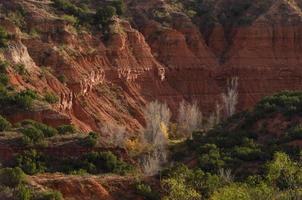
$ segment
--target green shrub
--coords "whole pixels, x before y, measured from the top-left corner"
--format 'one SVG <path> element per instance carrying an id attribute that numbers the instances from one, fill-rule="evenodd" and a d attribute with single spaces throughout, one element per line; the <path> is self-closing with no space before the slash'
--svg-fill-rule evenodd
<path id="1" fill-rule="evenodd" d="M 29 125 L 29 126 L 26 127 L 21 129 L 21 133 L 23 134 L 23 138 L 22 141 L 24 145 L 32 145 L 37 144 L 43 141 L 44 139 L 44 135 L 42 131 L 34 126 Z"/>
<path id="2" fill-rule="evenodd" d="M 114 0 L 113 2 L 112 0 L 111 6 L 113 6 L 116 10 L 117 15 L 118 15 L 120 16 L 125 14 L 127 7 L 126 9 L 126 5 L 124 1 L 125 0 Z"/>
<path id="3" fill-rule="evenodd" d="M 38 98 L 37 93 L 31 90 L 26 90 L 16 94 L 13 98 L 14 103 L 19 107 L 23 109 L 30 109 L 32 107 L 33 103 L 34 100 Z"/>
<path id="4" fill-rule="evenodd" d="M 11 127 L 11 123 L 5 119 L 5 118 L 0 115 L 0 131 L 4 131 L 9 129 Z"/>
<path id="5" fill-rule="evenodd" d="M 46 191 L 48 192 L 43 192 L 39 194 L 37 198 L 34 200 L 63 200 L 63 197 L 61 193 L 57 191 Z"/>
<path id="6" fill-rule="evenodd" d="M 98 24 L 102 25 L 104 27 L 108 25 L 112 18 L 112 17 L 116 15 L 116 9 L 112 6 L 106 6 L 103 8 L 98 9 L 95 15 L 95 23 Z"/>
<path id="7" fill-rule="evenodd" d="M 22 91 L 18 93 L 12 92 L 8 92 L 7 89 L 3 88 L 5 89 L 0 90 L 0 98 L 1 110 L 6 110 L 11 112 L 13 108 L 14 109 L 20 109 L 27 110 L 31 108 L 35 99 L 37 99 L 37 93 L 36 95 L 33 91 L 29 90 Z"/>
<path id="8" fill-rule="evenodd" d="M 160 198 L 159 194 L 157 192 L 152 190 L 150 186 L 142 183 L 136 185 L 136 190 L 137 194 L 142 196 L 147 200 L 159 200 Z"/>
<path id="9" fill-rule="evenodd" d="M 48 92 L 44 95 L 44 100 L 51 104 L 54 104 L 58 102 L 59 101 L 59 97 L 56 95 L 52 93 Z"/>
<path id="10" fill-rule="evenodd" d="M 217 172 L 219 169 L 224 167 L 225 163 L 220 152 L 220 150 L 216 145 L 212 144 L 207 144 L 203 146 L 202 145 L 201 155 L 199 158 L 199 167 L 204 170 L 213 172 Z"/>
<path id="11" fill-rule="evenodd" d="M 64 84 L 67 82 L 67 77 L 64 75 L 59 75 L 58 78 L 59 81 Z"/>
<path id="12" fill-rule="evenodd" d="M 62 11 L 66 14 L 75 16 L 75 17 L 79 18 L 80 22 L 83 24 L 90 24 L 92 20 L 92 16 L 89 10 L 84 9 L 80 7 L 79 7 L 72 3 L 67 0 L 53 0 L 54 4 L 54 7 L 61 11 Z"/>
<path id="13" fill-rule="evenodd" d="M 271 185 L 276 185 L 279 189 L 283 190 L 290 189 L 301 188 L 302 186 L 302 170 L 298 163 L 291 160 L 289 156 L 287 154 L 280 152 L 276 152 L 273 160 L 267 164 L 267 173 L 266 178 Z"/>
<path id="14" fill-rule="evenodd" d="M 6 168 L 0 169 L 0 184 L 9 187 L 16 187 L 20 185 L 24 182 L 25 182 L 25 175 L 21 169 L 17 167 L 18 168 Z"/>
<path id="15" fill-rule="evenodd" d="M 0 73 L 0 84 L 2 84 L 4 86 L 8 85 L 9 81 L 9 79 L 7 75 L 3 73 Z"/>
<path id="16" fill-rule="evenodd" d="M 17 166 L 21 168 L 26 174 L 32 175 L 37 173 L 44 172 L 46 168 L 45 165 L 43 156 L 35 150 L 28 150 L 30 151 L 26 151 L 22 154 L 17 156 L 16 161 Z"/>
<path id="17" fill-rule="evenodd" d="M 7 73 L 7 68 L 9 64 L 8 63 L 8 62 L 1 60 L 0 61 L 0 73 Z"/>
<path id="18" fill-rule="evenodd" d="M 32 198 L 32 193 L 31 189 L 23 185 L 22 185 L 17 188 L 17 192 L 16 197 L 17 195 L 18 200 L 31 200 Z"/>
<path id="19" fill-rule="evenodd" d="M 58 127 L 57 128 L 57 129 L 59 133 L 59 134 L 63 135 L 68 134 L 72 134 L 76 133 L 77 130 L 76 129 L 73 125 L 62 125 Z"/>
<path id="20" fill-rule="evenodd" d="M 14 67 L 14 70 L 20 75 L 25 75 L 27 71 L 26 70 L 24 64 L 20 63 L 18 65 L 17 63 Z"/>
<path id="21" fill-rule="evenodd" d="M 7 32 L 4 28 L 0 26 L 0 48 L 4 48 L 7 47 L 8 44 L 9 36 Z"/>
<path id="22" fill-rule="evenodd" d="M 70 23 L 70 24 L 74 25 L 78 24 L 78 19 L 72 15 L 63 15 L 62 18 L 64 20 Z"/>
<path id="23" fill-rule="evenodd" d="M 90 173 L 110 173 L 125 174 L 133 170 L 132 166 L 131 166 L 124 162 L 119 160 L 118 159 L 112 152 L 93 152 L 85 155 L 84 158 L 85 162 L 93 164 L 92 169 L 97 171 L 91 171 L 91 167 L 86 170 Z"/>
<path id="24" fill-rule="evenodd" d="M 32 126 L 40 130 L 41 131 L 42 131 L 44 137 L 50 137 L 54 136 L 58 134 L 58 130 L 52 127 L 42 123 L 37 122 L 33 120 L 25 120 L 21 122 L 21 125 L 25 127 L 30 127 Z"/>
<path id="25" fill-rule="evenodd" d="M 81 145 L 85 146 L 86 147 L 93 147 L 97 144 L 98 134 L 94 132 L 90 132 L 88 136 L 83 139 L 83 141 L 81 141 Z"/>

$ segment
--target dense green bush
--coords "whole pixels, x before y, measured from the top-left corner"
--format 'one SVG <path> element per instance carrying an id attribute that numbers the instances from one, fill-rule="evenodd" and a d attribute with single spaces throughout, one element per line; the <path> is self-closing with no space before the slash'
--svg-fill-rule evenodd
<path id="1" fill-rule="evenodd" d="M 8 44 L 9 36 L 7 32 L 4 28 L 0 26 L 0 48 L 4 48 L 7 47 Z"/>
<path id="2" fill-rule="evenodd" d="M 59 97 L 56 95 L 50 92 L 47 92 L 44 96 L 44 100 L 51 104 L 54 104 L 58 102 L 59 101 Z"/>
<path id="3" fill-rule="evenodd" d="M 4 87 L 8 85 L 9 81 L 9 79 L 7 75 L 7 71 L 8 63 L 4 61 L 0 61 L 0 86 Z"/>
<path id="4" fill-rule="evenodd" d="M 148 185 L 141 183 L 140 183 L 136 185 L 136 190 L 137 194 L 144 197 L 144 199 L 149 200 L 160 200 L 160 196 L 157 192 L 152 190 L 152 188 Z"/>
<path id="5" fill-rule="evenodd" d="M 34 127 L 42 132 L 44 137 L 50 137 L 54 136 L 58 134 L 58 130 L 52 127 L 42 123 L 32 120 L 25 120 L 21 122 L 21 125 L 24 127 Z"/>
<path id="6" fill-rule="evenodd" d="M 119 160 L 112 152 L 92 152 L 84 156 L 84 162 L 87 165 L 83 168 L 85 169 L 90 173 L 96 174 L 101 173 L 111 173 L 124 174 L 129 172 L 133 170 L 132 166 L 131 166 L 124 162 Z"/>
<path id="7" fill-rule="evenodd" d="M 0 84 L 4 85 L 2 86 L 7 86 L 9 82 L 9 79 L 7 75 L 3 73 L 0 73 Z"/>
<path id="8" fill-rule="evenodd" d="M 58 78 L 59 81 L 64 84 L 67 82 L 67 77 L 64 75 L 59 75 Z"/>
<path id="9" fill-rule="evenodd" d="M 111 6 L 113 6 L 116 10 L 117 15 L 121 16 L 125 14 L 127 7 L 126 9 L 126 5 L 124 1 L 125 0 L 115 0 L 111 2 Z"/>
<path id="10" fill-rule="evenodd" d="M 17 192 L 16 197 L 17 195 L 18 200 L 32 200 L 33 192 L 30 188 L 23 185 L 22 185 L 17 188 Z"/>
<path id="11" fill-rule="evenodd" d="M 62 125 L 58 127 L 57 128 L 57 129 L 59 133 L 59 134 L 63 135 L 68 134 L 72 134 L 76 133 L 77 130 L 76 129 L 74 126 L 75 125 Z"/>
<path id="12" fill-rule="evenodd" d="M 106 7 L 99 8 L 96 13 L 95 16 L 95 24 L 102 25 L 102 27 L 103 27 L 107 26 L 110 22 L 112 18 L 112 17 L 116 15 L 116 8 L 112 6 L 104 6 Z"/>
<path id="13" fill-rule="evenodd" d="M 74 19 L 85 25 L 88 24 L 92 23 L 93 16 L 90 12 L 89 10 L 79 7 L 73 3 L 67 0 L 53 0 L 54 4 L 54 7 L 61 11 L 62 11 L 66 14 L 71 15 L 79 19 Z"/>
<path id="14" fill-rule="evenodd" d="M 43 192 L 39 194 L 38 195 L 35 199 L 36 200 L 63 200 L 63 197 L 61 193 L 57 191 L 45 191 L 47 192 Z"/>
<path id="15" fill-rule="evenodd" d="M 90 132 L 88 136 L 84 138 L 81 142 L 81 145 L 87 147 L 93 147 L 97 144 L 98 134 L 94 132 Z"/>
<path id="16" fill-rule="evenodd" d="M 44 172 L 46 168 L 44 158 L 42 155 L 35 150 L 28 150 L 30 151 L 26 151 L 22 154 L 17 156 L 16 159 L 16 165 L 22 169 L 26 174 L 32 175 L 37 173 Z"/>
<path id="17" fill-rule="evenodd" d="M 279 93 L 275 95 L 263 98 L 256 106 L 254 112 L 259 116 L 263 116 L 276 112 L 280 112 L 284 114 L 289 116 L 296 113 L 301 113 L 302 109 L 302 92 L 298 92 L 284 91 L 286 92 Z"/>
<path id="18" fill-rule="evenodd" d="M 18 93 L 14 96 L 14 100 L 16 104 L 20 107 L 24 109 L 28 109 L 32 107 L 33 103 L 34 100 L 38 98 L 38 96 L 36 92 L 31 90 L 26 90 L 22 91 Z"/>
<path id="19" fill-rule="evenodd" d="M 25 175 L 21 169 L 17 167 L 18 168 L 6 168 L 0 169 L 0 185 L 3 185 L 9 187 L 17 187 L 22 184 L 25 180 Z"/>
<path id="20" fill-rule="evenodd" d="M 26 127 L 21 129 L 21 133 L 23 134 L 22 141 L 23 144 L 26 145 L 32 145 L 41 143 L 44 139 L 44 135 L 42 131 L 37 128 L 33 126 L 28 126 Z"/>
<path id="21" fill-rule="evenodd" d="M 9 129 L 11 127 L 11 123 L 5 119 L 5 118 L 0 115 L 0 131 L 4 131 Z"/>
<path id="22" fill-rule="evenodd" d="M 1 60 L 0 61 L 0 73 L 7 73 L 7 68 L 9 64 L 8 63 L 8 62 Z"/>

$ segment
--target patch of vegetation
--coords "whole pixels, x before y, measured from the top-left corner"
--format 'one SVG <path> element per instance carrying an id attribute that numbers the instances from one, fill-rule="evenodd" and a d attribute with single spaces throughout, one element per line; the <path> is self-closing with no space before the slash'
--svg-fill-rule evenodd
<path id="1" fill-rule="evenodd" d="M 16 159 L 16 166 L 20 167 L 26 174 L 32 175 L 38 173 L 44 172 L 46 170 L 45 161 L 45 157 L 40 153 L 39 153 L 35 150 L 28 150 L 30 151 L 26 151 L 22 154 L 17 156 Z"/>
<path id="2" fill-rule="evenodd" d="M 2 131 L 6 131 L 7 130 L 11 127 L 11 123 L 5 119 L 5 118 L 0 115 L 0 133 Z"/>
<path id="3" fill-rule="evenodd" d="M 63 197 L 61 193 L 57 191 L 48 191 L 44 192 L 41 192 L 40 195 L 39 193 L 35 199 L 36 200 L 63 200 Z"/>
<path id="4" fill-rule="evenodd" d="M 236 199 L 246 199 L 250 200 L 263 199 L 297 199 L 302 198 L 302 190 L 301 148 L 290 144 L 291 142 L 302 139 L 302 132 L 301 125 L 295 119 L 301 116 L 301 92 L 290 92 L 286 91 L 269 97 L 266 97 L 256 105 L 254 109 L 249 112 L 244 112 L 233 116 L 206 133 L 202 133 L 194 132 L 193 139 L 181 144 L 180 153 L 175 153 L 174 158 L 187 157 L 185 156 L 196 155 L 197 159 L 196 169 L 191 170 L 182 165 L 178 165 L 164 172 L 162 182 L 162 187 L 165 193 L 164 199 L 197 199 L 201 197 L 205 199 L 217 200 Z M 264 122 L 269 121 L 271 117 L 274 117 L 283 115 L 289 124 L 283 134 L 270 136 Z M 259 126 L 258 122 L 263 122 L 263 126 L 255 129 L 255 123 Z"/>
<path id="5" fill-rule="evenodd" d="M 65 75 L 61 75 L 57 77 L 60 82 L 64 84 L 67 83 L 67 77 Z"/>
<path id="6" fill-rule="evenodd" d="M 25 175 L 21 169 L 17 167 L 18 168 L 6 168 L 0 169 L 0 185 L 3 185 L 9 187 L 17 187 L 24 183 L 25 181 Z"/>
<path id="7" fill-rule="evenodd" d="M 112 17 L 116 15 L 116 11 L 115 7 L 111 6 L 107 6 L 103 8 L 99 8 L 96 13 L 95 16 L 95 24 L 98 24 L 102 26 L 103 27 L 108 27 L 108 26 L 111 21 Z"/>
<path id="8" fill-rule="evenodd" d="M 227 171 L 223 170 L 217 175 L 209 173 L 199 169 L 192 170 L 183 165 L 178 165 L 169 170 L 165 173 L 161 183 L 164 190 L 164 195 L 163 199 L 171 200 L 192 199 L 199 199 L 203 196 L 203 199 L 220 200 L 225 200 L 242 199 L 246 200 L 269 199 L 291 199 L 295 197 L 294 199 L 298 199 L 302 197 L 301 189 L 302 183 L 301 181 L 302 175 L 301 165 L 291 160 L 287 154 L 283 153 L 277 152 L 271 161 L 269 161 L 264 165 L 265 171 L 262 175 L 258 175 L 250 176 L 243 180 L 235 181 L 233 175 Z"/>
<path id="9" fill-rule="evenodd" d="M 88 173 L 93 174 L 114 173 L 123 175 L 131 172 L 135 169 L 130 165 L 120 160 L 111 152 L 92 152 L 81 156 L 68 158 L 56 158 L 39 153 L 33 149 L 22 154 L 21 154 L 16 157 L 16 164 L 15 166 L 19 167 L 27 174 L 33 175 L 34 174 L 44 172 L 59 172 L 71 174 L 83 174 Z"/>
<path id="10" fill-rule="evenodd" d="M 49 92 L 47 92 L 44 96 L 44 100 L 50 104 L 53 104 L 58 103 L 59 99 L 59 97 L 53 93 Z"/>
<path id="11" fill-rule="evenodd" d="M 125 2 L 123 0 L 103 1 L 95 2 L 95 5 L 88 2 L 86 3 L 73 2 L 68 0 L 53 0 L 54 4 L 53 4 L 56 9 L 64 13 L 63 19 L 78 27 L 81 26 L 100 29 L 103 33 L 105 39 L 109 37 L 110 30 L 110 26 L 112 23 L 112 18 L 115 16 L 123 16 L 127 10 Z"/>
<path id="12" fill-rule="evenodd" d="M 88 136 L 83 139 L 80 144 L 83 146 L 88 147 L 92 147 L 96 146 L 98 138 L 98 134 L 94 132 L 90 132 Z"/>
<path id="13" fill-rule="evenodd" d="M 150 200 L 160 200 L 160 196 L 157 192 L 152 190 L 152 189 L 149 185 L 142 183 L 140 183 L 135 186 L 136 188 L 136 190 L 137 194 L 143 197 L 145 198 L 143 199 Z"/>
<path id="14" fill-rule="evenodd" d="M 92 17 L 92 15 L 89 10 L 79 7 L 73 3 L 72 3 L 68 0 L 53 0 L 54 4 L 54 7 L 59 10 L 64 12 L 66 14 L 71 15 L 77 18 L 78 18 L 81 23 L 87 24 L 91 23 Z"/>
<path id="15" fill-rule="evenodd" d="M 24 200 L 63 200 L 62 194 L 56 191 L 45 191 L 41 192 L 34 189 L 28 185 L 26 178 L 26 176 L 23 171 L 19 168 L 1 168 L 0 171 L 0 197 L 1 199 Z"/>
<path id="16" fill-rule="evenodd" d="M 1 59 L 0 64 L 0 87 L 4 89 L 4 88 L 8 86 L 9 80 L 8 76 L 7 75 L 7 71 L 8 63 L 6 61 L 2 61 Z"/>
<path id="17" fill-rule="evenodd" d="M 38 99 L 38 97 L 37 93 L 31 90 L 25 90 L 17 93 L 15 92 L 10 92 L 5 89 L 0 91 L 0 102 L 1 106 L 0 110 L 8 112 L 8 111 L 11 112 L 12 110 L 17 109 L 28 110 L 32 108 L 34 100 Z"/>
<path id="18" fill-rule="evenodd" d="M 0 48 L 6 48 L 8 44 L 9 36 L 6 30 L 1 26 L 0 27 Z"/>
<path id="19" fill-rule="evenodd" d="M 23 134 L 22 141 L 23 144 L 28 146 L 29 145 L 34 145 L 41 144 L 45 139 L 46 138 L 52 137 L 58 134 L 58 130 L 52 127 L 45 124 L 41 123 L 31 120 L 25 120 L 21 122 L 22 129 L 21 127 L 20 132 Z"/>
<path id="20" fill-rule="evenodd" d="M 25 68 L 24 64 L 20 63 L 18 65 L 17 63 L 14 67 L 14 70 L 20 75 L 22 76 L 27 74 L 27 72 Z"/>
<path id="21" fill-rule="evenodd" d="M 73 134 L 76 133 L 77 130 L 76 129 L 74 125 L 62 125 L 58 127 L 57 126 L 58 133 L 61 135 L 69 134 Z"/>

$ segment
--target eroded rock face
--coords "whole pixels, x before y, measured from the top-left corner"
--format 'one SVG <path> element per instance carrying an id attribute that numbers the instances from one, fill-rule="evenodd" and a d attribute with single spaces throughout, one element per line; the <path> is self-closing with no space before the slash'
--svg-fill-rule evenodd
<path id="1" fill-rule="evenodd" d="M 134 132 L 140 129 L 144 124 L 142 109 L 146 102 L 157 99 L 168 103 L 173 112 L 177 113 L 178 103 L 184 99 L 190 101 L 197 101 L 205 114 L 212 111 L 216 103 L 221 102 L 221 94 L 226 88 L 226 80 L 235 76 L 239 78 L 239 102 L 238 109 L 245 109 L 251 107 L 263 96 L 287 89 L 294 90 L 302 89 L 301 78 L 301 32 L 302 28 L 301 1 L 292 1 L 280 0 L 272 2 L 266 11 L 255 18 L 250 25 L 236 26 L 216 23 L 208 30 L 203 30 L 179 8 L 175 8 L 167 2 L 158 0 L 148 1 L 141 1 L 131 0 L 127 1 L 129 15 L 133 18 L 132 22 L 116 18 L 112 24 L 112 33 L 106 43 L 102 38 L 102 32 L 76 31 L 70 23 L 59 18 L 52 10 L 52 5 L 48 1 L 13 0 L 9 2 L 2 0 L 1 3 L 9 7 L 23 6 L 28 13 L 25 20 L 29 30 L 37 30 L 38 36 L 25 36 L 20 29 L 7 19 L 2 19 L 1 24 L 14 36 L 9 47 L 2 56 L 14 64 L 23 64 L 31 77 L 27 81 L 12 69 L 9 70 L 11 82 L 19 90 L 27 88 L 33 89 L 42 94 L 48 91 L 55 93 L 60 97 L 59 103 L 46 108 L 38 114 L 33 115 L 37 120 L 56 125 L 68 121 L 75 124 L 83 130 L 87 131 L 94 130 L 99 131 L 105 123 L 114 123 L 126 126 L 129 132 Z M 50 120 L 43 113 L 49 112 L 63 120 Z M 20 114 L 16 116 L 11 116 L 12 120 L 28 117 L 28 114 Z M 219 0 L 216 5 L 217 9 L 226 2 Z M 253 11 L 247 10 L 245 15 L 250 15 Z M 66 80 L 59 82 L 63 75 Z"/>

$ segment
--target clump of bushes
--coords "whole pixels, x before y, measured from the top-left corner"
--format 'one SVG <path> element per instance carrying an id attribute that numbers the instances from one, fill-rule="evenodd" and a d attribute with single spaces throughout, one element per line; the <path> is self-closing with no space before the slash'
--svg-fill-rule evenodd
<path id="1" fill-rule="evenodd" d="M 87 165 L 83 167 L 90 173 L 96 174 L 101 173 L 110 173 L 125 174 L 133 170 L 133 167 L 124 162 L 119 160 L 112 152 L 91 152 L 93 153 L 89 153 L 84 156 L 84 163 L 87 163 Z"/>
<path id="2" fill-rule="evenodd" d="M 18 65 L 17 63 L 14 67 L 14 70 L 20 75 L 25 75 L 27 72 L 25 68 L 24 64 L 20 63 Z"/>
<path id="3" fill-rule="evenodd" d="M 9 36 L 6 30 L 1 26 L 0 27 L 0 48 L 3 48 L 7 47 L 9 38 Z"/>
<path id="4" fill-rule="evenodd" d="M 19 106 L 18 107 L 25 109 L 30 109 L 32 107 L 34 99 L 38 99 L 38 96 L 36 92 L 31 90 L 25 90 L 23 91 L 22 91 L 13 96 L 13 100 L 15 104 Z"/>
<path id="5" fill-rule="evenodd" d="M 81 142 L 81 145 L 87 147 L 93 147 L 97 144 L 98 134 L 94 132 L 90 132 L 88 136 L 84 138 Z"/>
<path id="6" fill-rule="evenodd" d="M 286 91 L 267 97 L 263 98 L 256 106 L 254 111 L 255 115 L 259 118 L 260 117 L 266 116 L 276 112 L 280 112 L 288 116 L 290 116 L 297 113 L 301 113 L 302 109 L 302 92 L 298 92 Z"/>
<path id="7" fill-rule="evenodd" d="M 31 120 L 25 120 L 21 122 L 22 127 L 20 131 L 23 135 L 22 139 L 22 143 L 25 145 L 32 145 L 39 144 L 44 141 L 45 138 L 52 137 L 58 134 L 58 130 L 52 127 L 45 124 L 41 123 Z"/>
<path id="8" fill-rule="evenodd" d="M 62 194 L 56 191 L 48 191 L 40 192 L 36 191 L 31 187 L 28 186 L 26 180 L 26 176 L 22 170 L 21 168 L 15 167 L 17 168 L 4 168 L 0 169 L 0 198 L 3 199 L 8 199 L 29 200 L 61 200 L 63 199 Z"/>
<path id="9" fill-rule="evenodd" d="M 5 119 L 5 118 L 0 115 L 0 131 L 4 131 L 9 129 L 11 127 L 11 123 Z"/>
<path id="10" fill-rule="evenodd" d="M 25 182 L 25 175 L 23 171 L 19 168 L 17 167 L 15 168 L 6 168 L 0 169 L 0 185 L 3 185 L 9 187 L 17 187 Z"/>
<path id="11" fill-rule="evenodd" d="M 9 81 L 9 79 L 7 75 L 7 71 L 8 63 L 4 61 L 0 61 L 0 86 L 4 88 L 5 87 L 8 85 Z"/>
<path id="12" fill-rule="evenodd" d="M 91 24 L 92 20 L 92 14 L 90 11 L 83 8 L 79 7 L 76 5 L 67 0 L 53 0 L 54 4 L 54 7 L 61 11 L 62 11 L 66 14 L 74 16 L 76 18 L 78 18 L 74 21 L 78 21 L 82 23 L 83 24 Z"/>
<path id="13" fill-rule="evenodd" d="M 95 16 L 95 24 L 101 25 L 103 27 L 107 27 L 109 24 L 112 18 L 112 17 L 116 15 L 116 11 L 115 7 L 111 6 L 106 6 L 103 8 L 99 8 L 96 13 Z"/>
<path id="14" fill-rule="evenodd" d="M 144 197 L 144 199 L 149 200 L 160 200 L 160 196 L 157 192 L 152 190 L 152 189 L 149 185 L 142 183 L 140 183 L 135 186 L 137 194 Z"/>
<path id="15" fill-rule="evenodd" d="M 63 197 L 61 193 L 57 191 L 48 191 L 44 192 L 41 192 L 40 195 L 39 193 L 35 199 L 36 200 L 63 200 Z"/>
<path id="16" fill-rule="evenodd" d="M 73 134 L 77 132 L 77 131 L 74 125 L 62 125 L 58 127 L 57 126 L 58 133 L 61 135 L 69 134 Z"/>
<path id="17" fill-rule="evenodd" d="M 44 172 L 61 172 L 71 174 L 83 174 L 88 173 L 95 174 L 110 173 L 114 173 L 123 175 L 133 171 L 135 169 L 130 165 L 125 162 L 120 160 L 111 152 L 92 152 L 78 157 L 64 158 L 56 158 L 49 156 L 44 155 L 33 149 L 18 155 L 15 160 L 15 166 L 20 168 L 27 174 L 33 175 L 34 174 Z"/>
<path id="18" fill-rule="evenodd" d="M 67 77 L 64 75 L 59 75 L 58 78 L 59 81 L 64 84 L 67 82 Z"/>
<path id="19" fill-rule="evenodd" d="M 50 92 L 47 92 L 44 96 L 44 100 L 50 104 L 54 104 L 58 102 L 59 101 L 59 97 L 56 95 Z"/>
<path id="20" fill-rule="evenodd" d="M 46 170 L 45 159 L 42 154 L 38 153 L 37 151 L 32 149 L 33 150 L 26 151 L 22 154 L 17 156 L 16 159 L 16 165 L 22 169 L 26 174 L 32 175 L 38 173 L 43 172 Z"/>

